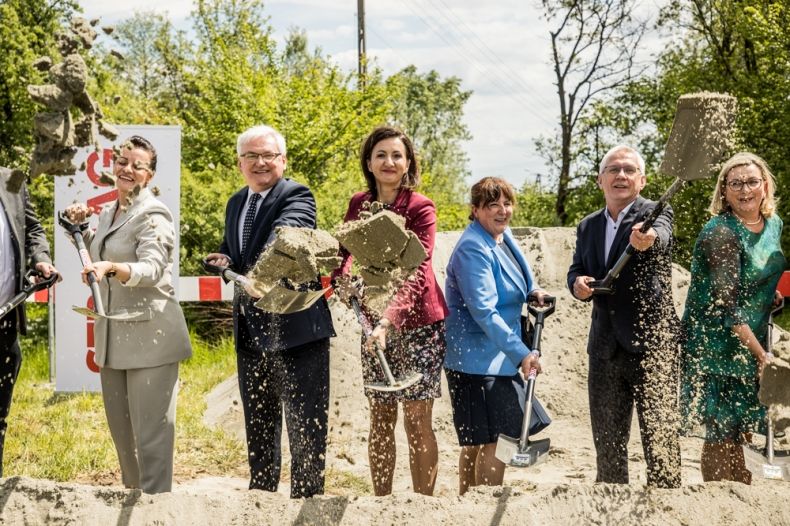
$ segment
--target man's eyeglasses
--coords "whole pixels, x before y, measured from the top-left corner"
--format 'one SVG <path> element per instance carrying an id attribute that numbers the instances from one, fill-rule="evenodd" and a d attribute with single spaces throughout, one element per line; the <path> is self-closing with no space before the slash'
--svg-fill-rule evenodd
<path id="1" fill-rule="evenodd" d="M 604 173 L 611 176 L 617 176 L 622 171 L 628 176 L 632 176 L 638 173 L 639 169 L 633 166 L 627 166 L 611 165 L 604 168 Z"/>
<path id="2" fill-rule="evenodd" d="M 246 152 L 248 153 L 241 154 L 240 158 L 247 162 L 251 164 L 257 162 L 259 158 L 264 162 L 269 163 L 273 161 L 282 154 L 280 153 L 274 153 L 270 152 L 264 153 Z"/>
<path id="3" fill-rule="evenodd" d="M 750 178 L 746 180 L 736 179 L 731 180 L 726 183 L 728 188 L 734 191 L 741 191 L 745 185 L 750 189 L 754 190 L 758 188 L 763 182 L 763 180 L 758 178 Z"/>

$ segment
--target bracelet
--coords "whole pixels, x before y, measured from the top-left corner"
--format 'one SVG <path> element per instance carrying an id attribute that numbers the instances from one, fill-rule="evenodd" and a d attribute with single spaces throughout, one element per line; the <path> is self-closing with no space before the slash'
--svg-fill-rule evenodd
<path id="1" fill-rule="evenodd" d="M 114 277 L 117 273 L 117 268 L 115 263 L 111 261 L 111 266 L 109 271 L 104 274 L 108 277 Z"/>

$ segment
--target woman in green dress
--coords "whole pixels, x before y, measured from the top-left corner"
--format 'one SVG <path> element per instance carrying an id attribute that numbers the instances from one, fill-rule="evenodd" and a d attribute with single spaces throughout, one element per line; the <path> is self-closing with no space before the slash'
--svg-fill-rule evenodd
<path id="1" fill-rule="evenodd" d="M 765 350 L 768 316 L 777 297 L 776 288 L 786 263 L 779 243 L 783 222 L 775 212 L 774 179 L 765 161 L 752 153 L 738 153 L 725 163 L 719 175 L 710 208 L 713 216 L 703 228 L 695 244 L 691 269 L 691 281 L 683 321 L 687 336 L 685 347 L 681 398 L 686 428 L 703 423 L 706 428 L 701 464 L 703 481 L 730 480 L 751 484 L 751 475 L 745 466 L 742 445 L 752 431 L 761 430 L 765 420 L 765 409 L 758 401 L 759 376 L 763 367 L 772 357 Z"/>

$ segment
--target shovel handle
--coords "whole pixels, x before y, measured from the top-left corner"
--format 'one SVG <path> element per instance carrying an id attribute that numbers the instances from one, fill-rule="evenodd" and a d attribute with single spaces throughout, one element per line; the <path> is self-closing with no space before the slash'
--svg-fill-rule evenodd
<path id="1" fill-rule="evenodd" d="M 368 339 L 372 334 L 373 330 L 369 321 L 362 310 L 359 301 L 356 297 L 352 297 L 350 300 L 351 305 L 358 320 L 363 329 L 364 334 Z M 383 352 L 377 342 L 374 342 L 374 348 L 376 356 L 385 376 L 387 382 L 390 386 L 394 385 L 396 381 Z"/>
<path id="2" fill-rule="evenodd" d="M 625 251 L 623 252 L 614 265 L 603 279 L 591 282 L 590 286 L 593 290 L 593 295 L 610 295 L 614 293 L 614 282 L 630 259 L 637 250 L 629 243 Z M 663 211 L 669 199 L 683 187 L 685 181 L 677 178 L 658 200 L 654 208 L 644 221 L 640 228 L 640 232 L 645 233 L 651 228 L 659 216 Z"/>
<path id="3" fill-rule="evenodd" d="M 230 281 L 237 283 L 242 286 L 245 286 L 249 284 L 249 280 L 247 277 L 235 272 L 226 266 L 220 266 L 209 263 L 207 259 L 202 259 L 202 265 L 205 270 L 210 273 L 219 275 Z"/>
<path id="4" fill-rule="evenodd" d="M 89 227 L 87 222 L 79 224 L 71 223 L 64 212 L 60 212 L 58 216 L 58 221 L 61 226 L 69 232 L 73 239 L 77 248 L 79 257 L 83 268 L 92 264 L 92 262 L 83 239 L 83 232 Z M 87 275 L 87 280 L 91 289 L 95 311 L 101 315 L 105 315 L 105 313 L 97 278 L 95 272 L 89 272 Z"/>

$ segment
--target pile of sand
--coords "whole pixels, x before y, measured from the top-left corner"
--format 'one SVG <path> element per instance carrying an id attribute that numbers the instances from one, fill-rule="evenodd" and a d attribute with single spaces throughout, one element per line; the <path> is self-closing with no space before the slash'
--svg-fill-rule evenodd
<path id="1" fill-rule="evenodd" d="M 406 439 L 400 422 L 396 434 L 398 454 L 393 496 L 381 498 L 344 492 L 306 500 L 289 500 L 286 479 L 276 494 L 246 491 L 246 481 L 239 478 L 180 480 L 172 494 L 149 496 L 132 491 L 12 478 L 0 483 L 1 517 L 8 523 L 173 524 L 397 524 L 420 523 L 473 525 L 490 524 L 564 525 L 569 524 L 790 524 L 790 507 L 785 503 L 790 484 L 756 479 L 752 487 L 734 483 L 702 483 L 699 472 L 700 438 L 682 438 L 682 489 L 660 490 L 645 488 L 645 466 L 637 427 L 633 425 L 629 450 L 631 485 L 594 484 L 595 458 L 590 428 L 586 385 L 587 367 L 586 344 L 591 305 L 571 298 L 564 281 L 575 242 L 572 228 L 521 229 L 516 233 L 541 285 L 558 297 L 557 312 L 547 319 L 543 337 L 543 374 L 538 378 L 536 392 L 552 415 L 553 424 L 538 436 L 551 438 L 552 448 L 548 460 L 535 468 L 507 468 L 504 488 L 473 489 L 463 497 L 457 497 L 457 444 L 446 387 L 434 406 L 434 425 L 441 453 L 435 498 L 411 494 Z M 330 425 L 327 465 L 334 479 L 353 475 L 369 481 L 367 453 L 368 409 L 363 393 L 359 349 L 360 329 L 349 309 L 332 301 L 332 310 L 338 335 L 332 342 Z M 206 418 L 244 436 L 234 377 L 212 392 Z M 446 264 L 459 233 L 438 233 L 433 267 L 441 284 L 444 280 Z M 690 276 L 683 269 L 674 268 L 675 305 L 681 308 Z M 285 474 L 290 460 L 287 452 L 284 456 Z"/>

